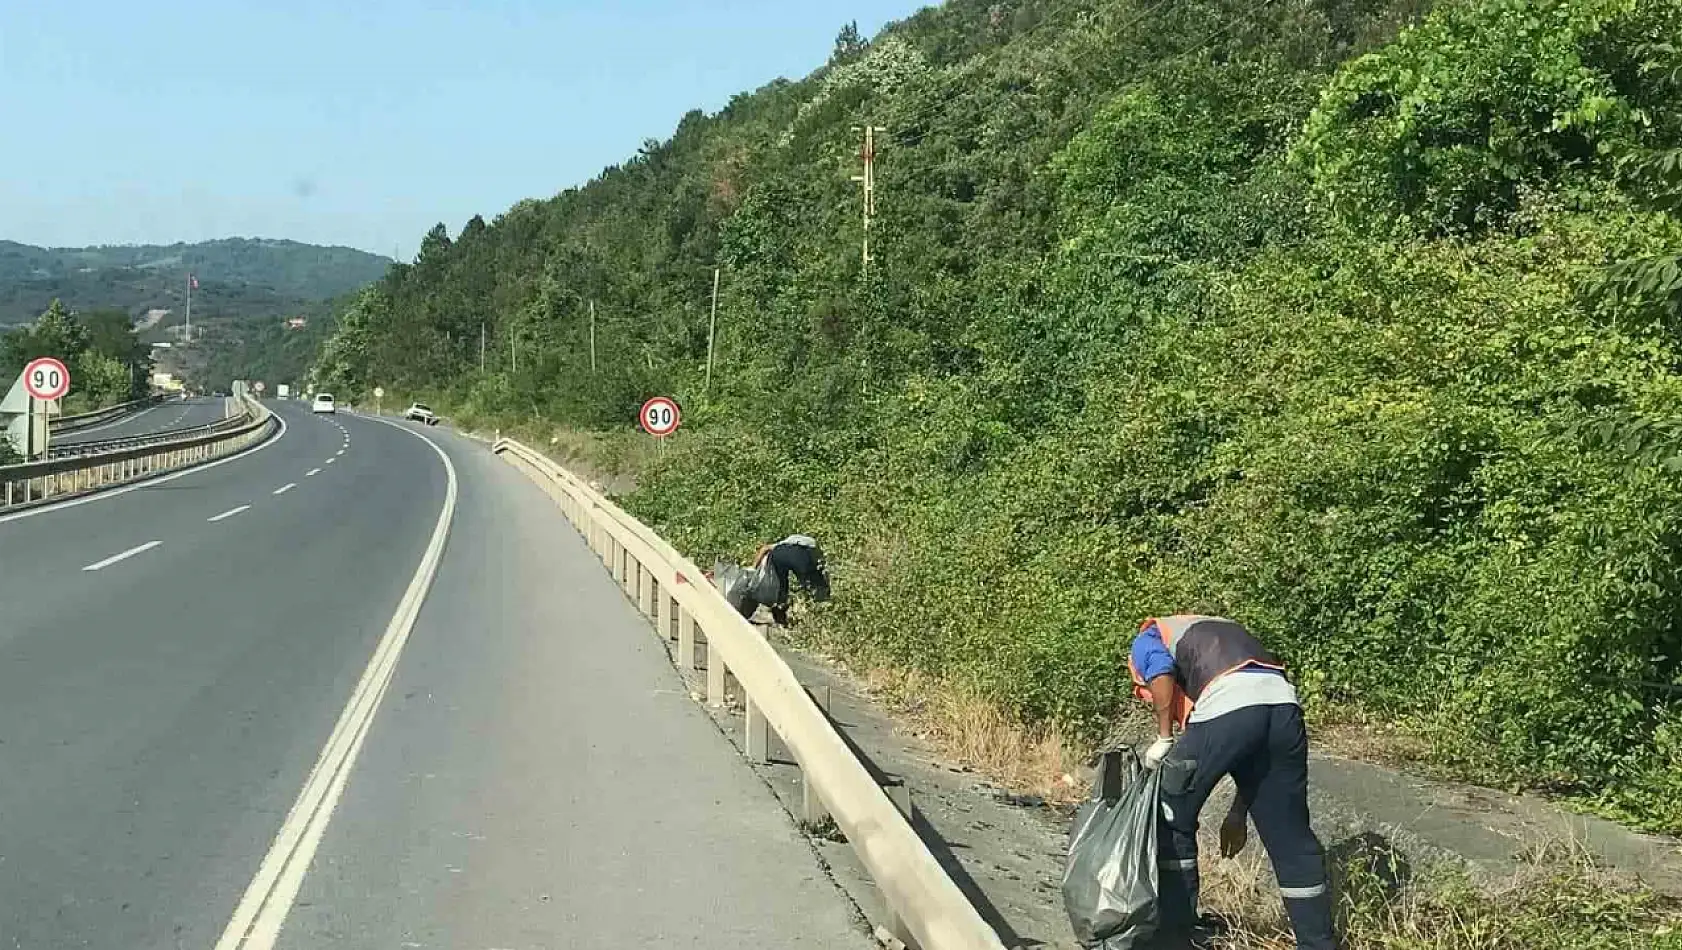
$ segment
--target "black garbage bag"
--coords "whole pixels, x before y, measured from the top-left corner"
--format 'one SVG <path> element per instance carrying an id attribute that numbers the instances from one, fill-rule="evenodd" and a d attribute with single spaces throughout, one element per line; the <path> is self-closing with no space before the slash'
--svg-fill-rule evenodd
<path id="1" fill-rule="evenodd" d="M 1094 798 L 1081 807 L 1071 828 L 1067 862 L 1062 883 L 1063 901 L 1077 939 L 1090 950 L 1133 950 L 1147 946 L 1158 929 L 1157 817 L 1159 808 L 1159 772 L 1145 769 L 1133 749 L 1125 749 L 1108 754 L 1124 756 L 1117 798 Z"/>
<path id="2" fill-rule="evenodd" d="M 752 595 L 754 574 L 737 565 L 721 561 L 715 563 L 714 574 L 714 582 L 728 603 L 745 618 L 751 618 L 760 606 L 760 601 Z"/>
<path id="3" fill-rule="evenodd" d="M 749 594 L 758 602 L 764 604 L 775 604 L 780 602 L 782 595 L 782 582 L 771 562 L 770 555 L 767 554 L 752 573 Z"/>

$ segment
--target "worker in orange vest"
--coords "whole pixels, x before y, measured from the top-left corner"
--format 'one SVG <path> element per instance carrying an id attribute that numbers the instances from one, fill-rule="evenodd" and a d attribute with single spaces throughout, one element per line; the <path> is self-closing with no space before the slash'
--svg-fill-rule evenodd
<path id="1" fill-rule="evenodd" d="M 1199 614 L 1146 619 L 1131 648 L 1129 666 L 1136 695 L 1153 706 L 1158 735 L 1145 754 L 1145 765 L 1161 770 L 1159 830 L 1160 907 L 1163 936 L 1191 941 L 1197 938 L 1198 859 L 1196 838 L 1200 810 L 1222 777 L 1232 775 L 1238 792 L 1220 830 L 1221 853 L 1231 858 L 1245 846 L 1247 814 L 1253 821 L 1272 862 L 1299 950 L 1337 950 L 1322 846 L 1311 828 L 1307 798 L 1307 735 L 1296 691 L 1284 675 L 1283 666 L 1242 625 L 1227 619 Z"/>

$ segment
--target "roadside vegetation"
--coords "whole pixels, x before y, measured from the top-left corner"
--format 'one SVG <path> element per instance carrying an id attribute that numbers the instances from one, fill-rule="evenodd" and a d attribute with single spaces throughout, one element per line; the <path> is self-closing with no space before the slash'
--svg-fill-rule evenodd
<path id="1" fill-rule="evenodd" d="M 120 310 L 94 310 L 84 313 L 72 313 L 56 300 L 32 323 L 0 333 L 0 397 L 31 359 L 48 356 L 62 360 L 71 374 L 72 386 L 61 407 L 65 415 L 86 412 L 141 398 L 147 393 L 151 363 L 150 350 L 138 340 L 127 314 Z"/>
<path id="2" fill-rule="evenodd" d="M 1682 831 L 1682 825 L 1682 412 L 1682 109 L 1682 7 L 1670 0 L 1389 0 L 998 2 L 952 0 L 867 39 L 846 28 L 822 69 L 736 97 L 716 115 L 688 114 L 673 133 L 587 185 L 427 235 L 415 263 L 397 266 L 344 309 L 313 370 L 317 385 L 362 401 L 377 383 L 489 428 L 626 432 L 646 396 L 676 395 L 685 425 L 663 452 L 642 460 L 627 505 L 700 560 L 796 530 L 822 537 L 836 560 L 837 601 L 806 619 L 804 636 L 861 669 L 894 669 L 993 704 L 1009 722 L 1090 743 L 1126 703 L 1123 648 L 1140 618 L 1200 600 L 1246 620 L 1289 661 L 1315 715 L 1395 724 L 1442 770 L 1501 786 L 1541 789 L 1653 830 Z M 878 125 L 870 266 L 861 259 L 860 150 L 862 125 Z M 721 286 L 710 385 L 708 348 L 714 266 Z"/>

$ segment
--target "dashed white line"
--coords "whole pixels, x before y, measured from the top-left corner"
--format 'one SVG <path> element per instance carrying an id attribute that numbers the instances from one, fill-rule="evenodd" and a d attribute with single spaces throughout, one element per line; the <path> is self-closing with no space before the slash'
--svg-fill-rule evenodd
<path id="1" fill-rule="evenodd" d="M 249 509 L 251 507 L 249 504 L 236 507 L 217 515 L 208 518 L 207 522 L 218 522 L 231 517 Z"/>
<path id="2" fill-rule="evenodd" d="M 161 541 L 153 540 L 89 565 L 81 569 L 86 572 L 97 571 L 116 563 L 161 545 Z"/>
<path id="3" fill-rule="evenodd" d="M 345 449 L 341 449 L 335 453 L 335 456 L 341 456 L 345 453 Z"/>
<path id="4" fill-rule="evenodd" d="M 310 477 L 320 472 L 321 468 L 313 468 L 307 472 L 306 471 L 305 477 Z"/>
<path id="5" fill-rule="evenodd" d="M 289 483 L 273 491 L 272 494 L 276 495 L 280 495 L 296 487 L 296 483 Z"/>
<path id="6" fill-rule="evenodd" d="M 329 458 L 325 460 L 324 464 L 331 465 L 336 461 L 336 458 Z"/>

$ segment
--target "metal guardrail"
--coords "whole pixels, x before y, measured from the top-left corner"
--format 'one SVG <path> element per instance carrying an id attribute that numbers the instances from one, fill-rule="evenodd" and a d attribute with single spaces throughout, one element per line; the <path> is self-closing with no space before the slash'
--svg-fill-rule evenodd
<path id="1" fill-rule="evenodd" d="M 179 431 L 165 434 L 167 438 L 93 454 L 64 457 L 0 467 L 0 511 L 40 505 L 147 478 L 236 453 L 268 437 L 276 427 L 274 415 L 252 399 L 231 427 L 225 419 L 220 430 L 182 436 Z"/>
<path id="2" fill-rule="evenodd" d="M 163 401 L 163 396 L 156 395 L 124 403 L 91 412 L 57 418 L 50 423 L 51 431 L 59 433 L 68 433 L 113 419 L 148 406 L 155 405 Z"/>
<path id="3" fill-rule="evenodd" d="M 79 442 L 63 442 L 49 446 L 48 458 L 53 459 L 91 455 L 174 440 L 194 435 L 212 433 L 235 427 L 249 420 L 249 416 L 241 415 L 195 426 L 164 430 L 145 434 Z"/>
<path id="4" fill-rule="evenodd" d="M 890 798 L 773 647 L 729 605 L 698 568 L 651 529 L 618 507 L 576 476 L 533 449 L 511 439 L 498 439 L 492 447 L 544 488 L 583 535 L 617 581 L 664 637 L 669 639 L 675 612 L 679 666 L 694 670 L 698 634 L 704 639 L 709 705 L 724 706 L 733 678 L 745 693 L 746 755 L 765 763 L 769 736 L 774 730 L 802 770 L 807 821 L 832 816 L 875 881 L 893 916 L 886 929 L 903 942 L 927 950 L 1004 950 L 1001 941 L 914 831 L 905 813 Z"/>

